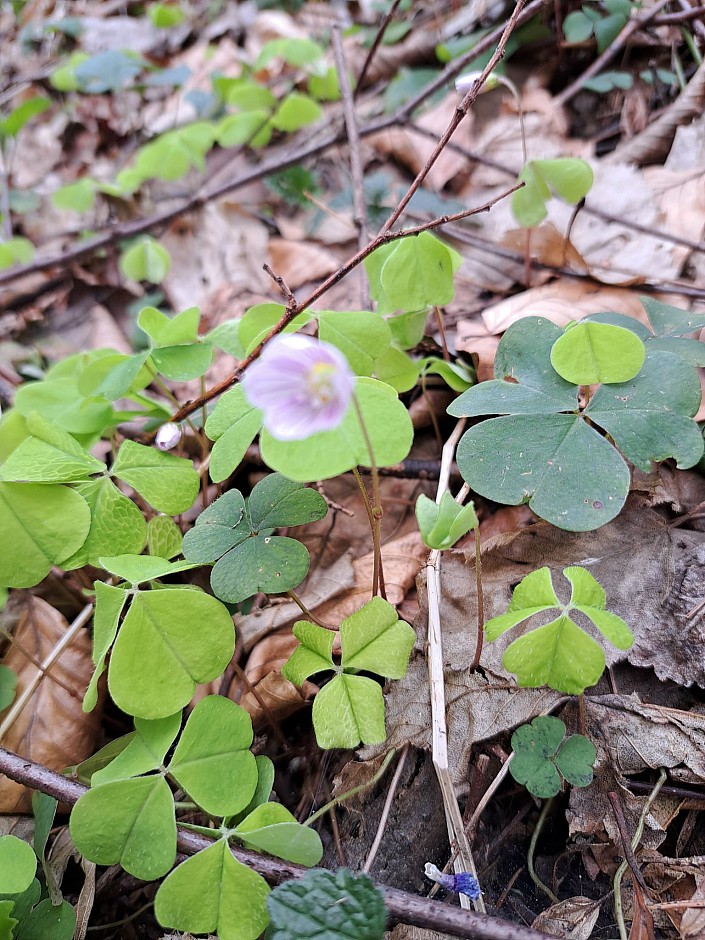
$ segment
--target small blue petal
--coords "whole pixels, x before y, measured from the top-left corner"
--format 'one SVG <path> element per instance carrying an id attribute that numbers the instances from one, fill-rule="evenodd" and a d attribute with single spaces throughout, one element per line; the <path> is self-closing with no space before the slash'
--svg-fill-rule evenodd
<path id="1" fill-rule="evenodd" d="M 453 876 L 453 890 L 457 893 L 462 893 L 471 899 L 475 899 L 479 897 L 481 893 L 478 881 L 470 874 L 466 872 L 462 872 Z"/>

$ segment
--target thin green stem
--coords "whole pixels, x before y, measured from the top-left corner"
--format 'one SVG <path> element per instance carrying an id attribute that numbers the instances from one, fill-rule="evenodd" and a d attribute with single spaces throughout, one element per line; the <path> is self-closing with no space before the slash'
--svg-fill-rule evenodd
<path id="1" fill-rule="evenodd" d="M 368 517 L 370 521 L 373 546 L 373 573 L 372 596 L 379 595 L 386 600 L 386 595 L 381 554 L 381 522 L 383 514 L 383 508 L 381 502 L 380 481 L 372 444 L 357 397 L 353 394 L 352 398 L 362 435 L 368 454 L 372 481 L 373 497 L 369 508 Z M 365 489 L 363 484 L 361 489 Z"/>
<path id="2" fill-rule="evenodd" d="M 385 757 L 383 762 L 377 772 L 366 782 L 355 787 L 336 797 L 313 813 L 303 824 L 305 826 L 310 826 L 319 818 L 336 806 L 346 801 L 355 795 L 368 789 L 381 779 L 390 763 L 396 754 L 396 749 L 391 749 Z"/>
<path id="3" fill-rule="evenodd" d="M 479 524 L 474 529 L 475 535 L 475 560 L 476 582 L 477 604 L 477 628 L 476 647 L 474 657 L 470 669 L 471 672 L 475 671 L 479 665 L 483 646 L 484 628 L 484 597 L 482 581 L 481 546 Z"/>
<path id="4" fill-rule="evenodd" d="M 546 894 L 554 904 L 559 903 L 559 899 L 553 892 L 539 877 L 535 871 L 534 866 L 534 855 L 537 841 L 549 811 L 553 803 L 553 797 L 544 803 L 532 835 L 527 856 L 527 864 L 529 875 L 538 888 Z"/>

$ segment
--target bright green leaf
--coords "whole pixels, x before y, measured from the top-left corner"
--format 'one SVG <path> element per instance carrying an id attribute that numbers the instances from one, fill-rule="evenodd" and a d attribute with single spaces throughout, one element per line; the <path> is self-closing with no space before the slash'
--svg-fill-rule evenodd
<path id="1" fill-rule="evenodd" d="M 384 700 L 380 686 L 371 679 L 361 676 L 342 674 L 336 676 L 320 690 L 314 701 L 312 714 L 317 743 L 322 749 L 343 748 L 353 748 L 361 744 L 380 744 L 386 739 L 384 712 Z"/>
<path id="2" fill-rule="evenodd" d="M 138 507 L 129 499 L 106 477 L 95 481 L 78 484 L 75 488 L 86 501 L 91 511 L 91 526 L 85 542 L 78 552 L 62 563 L 65 570 L 71 570 L 90 564 L 95 566 L 99 564 L 99 559 L 109 552 L 116 552 L 122 554 L 135 554 L 140 552 L 144 546 L 146 535 L 146 526 L 144 518 Z"/>
<path id="3" fill-rule="evenodd" d="M 381 267 L 380 281 L 387 300 L 394 308 L 406 311 L 415 311 L 430 305 L 442 306 L 449 303 L 454 297 L 453 275 L 463 259 L 457 253 L 427 231 L 420 235 L 398 240 Z"/>
<path id="4" fill-rule="evenodd" d="M 19 264 L 26 264 L 32 261 L 35 254 L 35 250 L 33 245 L 27 238 L 16 236 L 0 243 L 0 270 Z"/>
<path id="5" fill-rule="evenodd" d="M 147 539 L 148 551 L 152 555 L 167 559 L 171 559 L 182 552 L 183 536 L 181 530 L 171 517 L 163 515 L 159 515 L 151 518 L 147 524 Z"/>
<path id="6" fill-rule="evenodd" d="M 127 745 L 106 767 L 95 772 L 91 778 L 91 787 L 146 774 L 161 767 L 167 752 L 178 735 L 181 725 L 181 711 L 176 714 L 154 720 L 134 719 L 135 734 L 131 736 Z"/>
<path id="7" fill-rule="evenodd" d="M 75 182 L 61 187 L 52 194 L 52 202 L 59 209 L 68 210 L 83 213 L 89 211 L 95 203 L 96 189 L 96 183 L 87 176 Z"/>
<path id="8" fill-rule="evenodd" d="M 35 875 L 37 864 L 37 859 L 31 846 L 17 837 L 10 835 L 0 836 L 0 892 L 4 894 L 22 894 L 32 883 Z"/>
<path id="9" fill-rule="evenodd" d="M 198 495 L 200 484 L 200 478 L 191 461 L 171 454 L 165 453 L 126 439 L 121 446 L 111 471 L 113 475 L 131 486 L 157 510 L 170 515 L 176 515 L 189 509 Z"/>
<path id="10" fill-rule="evenodd" d="M 190 797 L 210 815 L 227 816 L 237 813 L 250 803 L 256 788 L 258 775 L 255 757 L 249 750 L 253 739 L 252 723 L 249 714 L 237 704 L 222 696 L 210 695 L 200 700 L 189 717 L 173 755 L 168 771 Z"/>
<path id="11" fill-rule="evenodd" d="M 375 597 L 342 622 L 340 629 L 342 656 L 342 665 L 345 671 L 371 671 L 388 678 L 401 679 L 406 673 L 410 654 L 416 638 L 415 632 L 408 623 L 399 619 L 395 609 L 390 603 L 379 597 Z"/>
<path id="12" fill-rule="evenodd" d="M 221 482 L 233 473 L 242 461 L 249 446 L 262 426 L 262 411 L 252 407 L 245 396 L 242 386 L 238 386 L 221 396 L 205 425 L 206 434 L 215 442 L 211 452 L 210 475 L 213 482 Z"/>
<path id="13" fill-rule="evenodd" d="M 47 110 L 51 105 L 51 99 L 43 96 L 35 96 L 24 101 L 10 112 L 6 118 L 0 120 L 0 137 L 5 136 L 10 136 L 15 137 L 31 119 Z"/>
<path id="14" fill-rule="evenodd" d="M 617 326 L 587 320 L 575 324 L 558 339 L 551 352 L 551 363 L 558 374 L 567 381 L 579 385 L 590 385 L 598 383 L 616 383 L 627 382 L 635 377 L 644 363 L 645 351 L 643 342 L 632 332 Z"/>
<path id="15" fill-rule="evenodd" d="M 161 775 L 113 781 L 90 789 L 75 803 L 70 820 L 70 832 L 77 849 L 87 858 L 97 864 L 107 866 L 119 863 L 127 872 L 143 880 L 153 880 L 166 874 L 174 864 L 176 853 L 176 829 L 173 797 L 168 785 Z"/>
<path id="16" fill-rule="evenodd" d="M 146 555 L 127 554 L 118 556 L 104 556 L 100 558 L 100 565 L 107 571 L 134 586 L 141 583 L 158 579 L 192 569 L 195 565 L 187 561 L 170 561 L 161 557 Z"/>
<path id="17" fill-rule="evenodd" d="M 344 354 L 354 372 L 359 375 L 371 375 L 377 358 L 382 355 L 391 343 L 391 332 L 389 326 L 378 314 L 365 311 L 360 312 L 344 311 L 346 312 L 326 311 L 317 314 L 319 325 L 319 339 L 335 346 Z"/>
<path id="18" fill-rule="evenodd" d="M 296 131 L 319 120 L 323 115 L 323 111 L 319 104 L 308 96 L 297 92 L 291 92 L 283 101 L 272 116 L 272 123 L 275 128 L 281 131 L 292 132 Z"/>
<path id="19" fill-rule="evenodd" d="M 19 444 L 0 469 L 0 478 L 8 482 L 29 482 L 62 483 L 88 479 L 91 475 L 105 471 L 105 464 L 93 457 L 77 443 L 74 437 L 47 421 L 36 412 L 29 416 L 26 427 L 30 435 Z"/>
<path id="20" fill-rule="evenodd" d="M 452 547 L 461 538 L 479 525 L 472 502 L 465 506 L 459 505 L 447 491 L 441 497 L 440 505 L 423 494 L 419 495 L 416 504 L 416 519 L 423 539 L 428 548 L 445 550 Z"/>
<path id="21" fill-rule="evenodd" d="M 161 926 L 189 933 L 216 933 L 221 940 L 256 940 L 267 925 L 266 899 L 270 889 L 261 876 L 235 859 L 225 841 L 220 840 L 212 846 L 187 859 L 170 874 L 159 888 L 155 901 L 155 915 Z"/>
<path id="22" fill-rule="evenodd" d="M 87 712 L 91 711 L 97 703 L 98 692 L 97 688 L 99 679 L 105 670 L 105 660 L 108 652 L 117 634 L 119 619 L 127 599 L 127 594 L 124 590 L 97 580 L 94 584 L 96 595 L 96 601 L 93 620 L 93 662 L 96 667 L 83 700 L 83 710 Z"/>
<path id="23" fill-rule="evenodd" d="M 332 657 L 332 650 L 335 637 L 333 631 L 325 629 L 307 621 L 298 621 L 293 628 L 293 634 L 299 640 L 300 644 L 293 652 L 287 662 L 282 668 L 282 675 L 294 684 L 301 686 L 307 678 L 318 673 L 335 669 Z"/>
<path id="24" fill-rule="evenodd" d="M 0 483 L 0 527 L 5 543 L 13 548 L 0 557 L 0 585 L 11 587 L 30 587 L 40 582 L 55 564 L 59 564 L 79 549 L 88 535 L 90 524 L 90 510 L 85 500 L 77 493 L 64 486 L 33 484 Z"/>
<path id="25" fill-rule="evenodd" d="M 151 719 L 171 715 L 188 704 L 198 683 L 208 682 L 220 675 L 230 660 L 234 649 L 234 630 L 232 620 L 226 608 L 216 599 L 200 592 L 166 588 L 158 591 L 141 592 L 136 595 L 125 618 L 114 646 L 108 673 L 108 686 L 116 705 L 128 714 Z"/>
<path id="26" fill-rule="evenodd" d="M 323 848 L 320 837 L 314 829 L 302 826 L 283 805 L 275 803 L 263 803 L 253 810 L 235 829 L 233 833 L 246 847 L 267 853 L 294 863 L 309 866 L 317 864 L 323 855 Z"/>
<path id="27" fill-rule="evenodd" d="M 146 281 L 157 284 L 162 282 L 168 273 L 171 266 L 171 258 L 169 252 L 156 240 L 148 236 L 143 236 L 120 255 L 119 268 L 124 277 L 137 281 Z"/>

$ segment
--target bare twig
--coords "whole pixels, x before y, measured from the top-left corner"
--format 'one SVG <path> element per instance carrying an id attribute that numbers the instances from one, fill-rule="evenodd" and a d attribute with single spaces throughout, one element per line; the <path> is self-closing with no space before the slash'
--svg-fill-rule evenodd
<path id="1" fill-rule="evenodd" d="M 406 761 L 409 749 L 408 742 L 403 748 L 387 793 L 377 831 L 362 869 L 363 872 L 369 873 L 382 841 L 391 808 Z"/>
<path id="2" fill-rule="evenodd" d="M 296 306 L 296 300 L 295 296 L 282 277 L 276 274 L 268 264 L 264 262 L 263 269 L 278 286 L 285 299 L 287 310 Z"/>
<path id="3" fill-rule="evenodd" d="M 364 178 L 360 147 L 360 140 L 352 90 L 350 85 L 344 51 L 339 27 L 335 25 L 332 31 L 332 45 L 342 100 L 346 128 L 349 146 L 349 153 L 353 198 L 353 219 L 358 231 L 358 247 L 361 251 L 369 240 L 366 197 L 364 187 Z M 362 309 L 367 309 L 370 303 L 367 279 L 364 270 L 360 268 L 360 303 Z"/>
<path id="4" fill-rule="evenodd" d="M 297 147 L 287 142 L 268 159 L 260 161 L 247 171 L 208 190 L 200 189 L 173 208 L 146 218 L 133 220 L 112 226 L 95 238 L 83 244 L 75 245 L 59 254 L 37 258 L 32 262 L 0 271 L 0 286 L 31 274 L 60 266 L 66 268 L 73 262 L 85 259 L 123 239 L 128 239 L 168 224 L 175 219 L 267 176 L 321 154 L 344 139 L 343 130 L 339 128 L 311 144 L 311 133 L 306 134 L 305 142 Z M 505 26 L 501 25 L 482 37 L 473 48 L 453 61 L 435 78 L 397 110 L 393 115 L 383 117 L 360 129 L 360 136 L 365 137 L 406 122 L 415 109 L 455 77 L 470 61 L 493 47 L 501 37 Z M 516 20 L 515 26 L 520 26 L 541 10 L 548 0 L 530 0 Z"/>
<path id="5" fill-rule="evenodd" d="M 442 932 L 455 937 L 482 940 L 547 940 L 546 934 L 500 919 L 465 911 L 395 889 L 381 886 L 391 923 L 405 923 Z M 88 790 L 83 785 L 30 760 L 0 747 L 0 773 L 30 788 L 47 794 L 68 805 L 73 805 Z M 303 876 L 307 871 L 304 867 L 235 847 L 231 847 L 231 852 L 236 859 L 260 874 L 272 884 Z M 213 844 L 211 839 L 178 827 L 178 848 L 184 854 L 193 855 Z"/>
<path id="6" fill-rule="evenodd" d="M 353 95 L 356 97 L 363 87 L 363 83 L 372 62 L 383 40 L 387 29 L 393 19 L 402 0 L 395 0 L 392 4 L 383 19 L 371 45 L 356 82 Z"/>
<path id="7" fill-rule="evenodd" d="M 305 299 L 286 311 L 283 317 L 241 363 L 225 379 L 210 388 L 202 395 L 181 407 L 169 420 L 178 423 L 232 386 L 258 357 L 266 344 L 277 335 L 298 315 L 314 303 L 380 246 L 401 238 L 409 237 L 438 228 L 444 225 L 491 209 L 493 205 L 514 192 L 524 184 L 520 183 L 512 187 L 482 206 L 451 215 L 441 217 L 414 227 L 394 232 L 381 232 L 363 249 L 350 258 L 324 281 Z M 147 438 L 152 440 L 155 432 Z"/>

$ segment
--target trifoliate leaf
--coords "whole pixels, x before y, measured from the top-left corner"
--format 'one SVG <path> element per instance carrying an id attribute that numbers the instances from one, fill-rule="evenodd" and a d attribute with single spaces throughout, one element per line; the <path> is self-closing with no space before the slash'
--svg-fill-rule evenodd
<path id="1" fill-rule="evenodd" d="M 510 769 L 512 776 L 535 796 L 542 798 L 550 798 L 559 792 L 561 784 L 560 775 L 576 786 L 587 786 L 592 781 L 596 750 L 591 741 L 582 735 L 573 735 L 564 741 L 565 727 L 562 721 L 551 716 L 542 716 L 517 729 L 512 737 L 513 754 Z"/>
<path id="2" fill-rule="evenodd" d="M 166 874 L 174 864 L 176 853 L 176 828 L 173 797 L 168 785 L 161 775 L 113 781 L 90 789 L 75 803 L 70 820 L 70 832 L 77 849 L 88 859 L 100 865 L 120 864 L 127 872 L 143 880 L 153 880 Z"/>
<path id="3" fill-rule="evenodd" d="M 419 235 L 397 241 L 383 263 L 380 273 L 380 283 L 387 302 L 394 308 L 405 311 L 415 311 L 428 306 L 442 306 L 451 302 L 454 295 L 453 274 L 462 262 L 461 256 L 430 233 L 424 232 Z"/>
<path id="4" fill-rule="evenodd" d="M 266 899 L 270 889 L 261 876 L 236 860 L 224 840 L 220 840 L 212 846 L 189 858 L 175 869 L 160 886 L 155 899 L 155 916 L 161 926 L 185 932 L 203 934 L 216 933 L 221 940 L 256 940 L 267 925 Z"/>
<path id="5" fill-rule="evenodd" d="M 327 505 L 325 499 L 314 489 L 296 481 L 290 480 L 278 473 L 268 475 L 255 486 L 248 500 L 248 508 L 253 531 L 257 532 L 264 529 L 296 526 L 320 520 L 327 514 Z"/>
<path id="6" fill-rule="evenodd" d="M 147 524 L 147 542 L 149 554 L 170 560 L 182 552 L 183 536 L 181 530 L 171 517 L 163 515 L 159 515 L 151 518 Z"/>
<path id="7" fill-rule="evenodd" d="M 248 712 L 228 699 L 217 695 L 210 695 L 198 702 L 188 719 L 169 765 L 169 772 L 190 797 L 210 815 L 219 816 L 233 815 L 248 806 L 254 794 L 258 778 L 256 761 L 249 749 L 253 739 L 252 722 Z"/>
<path id="8" fill-rule="evenodd" d="M 590 618 L 607 639 L 622 649 L 627 649 L 633 641 L 633 635 L 622 619 L 606 611 L 604 591 L 591 574 L 584 569 L 574 566 L 564 570 L 565 577 L 571 582 L 573 590 L 568 604 L 563 604 L 555 597 L 548 568 L 537 569 L 521 581 L 515 590 L 507 613 L 491 620 L 485 625 L 487 640 L 492 641 L 509 629 L 543 611 L 557 608 L 560 616 L 543 626 L 529 630 L 507 648 L 502 661 L 507 670 L 516 674 L 518 684 L 523 687 L 539 687 L 543 685 L 571 694 L 580 694 L 598 681 L 604 669 L 605 657 L 601 647 L 573 621 L 570 613 L 576 609 Z"/>
<path id="9" fill-rule="evenodd" d="M 161 283 L 168 273 L 171 266 L 171 257 L 167 249 L 156 240 L 148 236 L 143 236 L 122 254 L 119 260 L 119 267 L 122 274 L 127 278 L 137 281 L 145 281 L 156 284 Z"/>
<path id="10" fill-rule="evenodd" d="M 89 479 L 91 475 L 105 471 L 105 463 L 91 456 L 69 433 L 56 427 L 36 412 L 27 418 L 28 437 L 19 444 L 0 469 L 0 479 L 9 482 L 65 483 Z"/>
<path id="11" fill-rule="evenodd" d="M 577 734 L 569 737 L 560 748 L 555 758 L 555 763 L 563 777 L 573 786 L 584 787 L 589 785 L 593 779 L 593 767 L 597 757 L 596 749 L 591 740 L 581 734 Z"/>
<path id="12" fill-rule="evenodd" d="M 319 869 L 307 873 L 302 877 L 277 886 L 266 901 L 271 919 L 269 934 L 272 940 L 300 940 L 304 937 L 325 936 L 326 940 L 384 940 L 386 921 L 386 910 L 382 894 L 367 875 L 354 873 L 346 869 L 340 869 L 334 872 Z"/>

